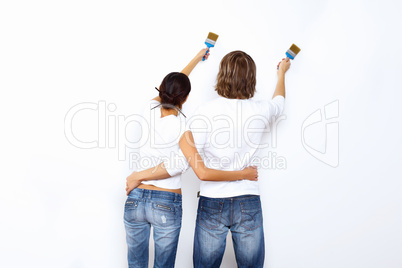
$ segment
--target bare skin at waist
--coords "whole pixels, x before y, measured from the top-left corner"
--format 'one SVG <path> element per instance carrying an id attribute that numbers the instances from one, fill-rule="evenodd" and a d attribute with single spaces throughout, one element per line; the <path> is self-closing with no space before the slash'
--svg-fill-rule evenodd
<path id="1" fill-rule="evenodd" d="M 176 189 L 168 189 L 155 186 L 154 185 L 140 184 L 137 188 L 145 189 L 150 190 L 164 191 L 171 192 L 179 194 L 182 194 L 181 189 L 182 188 Z"/>

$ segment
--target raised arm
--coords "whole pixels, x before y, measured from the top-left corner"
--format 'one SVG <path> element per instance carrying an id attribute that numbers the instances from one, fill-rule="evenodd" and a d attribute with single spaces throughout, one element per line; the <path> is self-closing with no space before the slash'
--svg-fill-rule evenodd
<path id="1" fill-rule="evenodd" d="M 186 74 L 188 77 L 192 71 L 199 62 L 202 61 L 202 60 L 204 56 L 205 55 L 205 59 L 209 59 L 208 58 L 210 54 L 208 53 L 206 56 L 205 54 L 207 50 L 208 50 L 208 48 L 200 50 L 197 54 L 188 64 L 181 72 L 182 73 Z"/>
<path id="2" fill-rule="evenodd" d="M 278 67 L 279 67 L 277 72 L 278 76 L 278 79 L 275 91 L 272 98 L 273 98 L 279 95 L 285 97 L 285 74 L 286 72 L 289 68 L 291 63 L 288 57 L 284 58 L 286 59 L 282 59 L 282 61 L 278 63 Z"/>
<path id="3" fill-rule="evenodd" d="M 194 140 L 191 131 L 186 131 L 182 136 L 179 143 L 181 149 L 183 153 L 190 165 L 193 169 L 199 179 L 206 181 L 233 181 L 246 179 L 255 181 L 258 180 L 258 173 L 256 167 L 248 167 L 242 170 L 238 171 L 224 171 L 213 169 L 206 167 L 195 146 Z"/>

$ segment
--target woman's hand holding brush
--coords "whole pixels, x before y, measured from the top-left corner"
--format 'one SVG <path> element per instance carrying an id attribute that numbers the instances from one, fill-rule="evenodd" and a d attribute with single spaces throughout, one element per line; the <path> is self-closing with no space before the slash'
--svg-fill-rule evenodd
<path id="1" fill-rule="evenodd" d="M 209 48 L 204 48 L 206 49 L 201 49 L 199 53 L 196 55 L 196 59 L 199 61 L 202 61 L 204 56 L 205 56 L 205 60 L 207 60 L 210 54 L 209 52 Z"/>
<path id="2" fill-rule="evenodd" d="M 281 62 L 279 62 L 277 66 L 278 72 L 278 74 L 285 74 L 286 72 L 289 68 L 291 64 L 291 63 L 288 57 L 284 58 L 283 58 Z"/>

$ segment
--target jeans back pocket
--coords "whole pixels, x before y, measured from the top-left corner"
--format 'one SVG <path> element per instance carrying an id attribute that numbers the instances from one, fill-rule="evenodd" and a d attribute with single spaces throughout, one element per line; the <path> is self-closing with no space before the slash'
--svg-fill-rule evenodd
<path id="1" fill-rule="evenodd" d="M 126 221 L 130 221 L 137 220 L 139 219 L 138 210 L 137 210 L 139 203 L 139 201 L 131 198 L 128 198 L 125 203 L 124 218 Z"/>
<path id="2" fill-rule="evenodd" d="M 159 202 L 153 202 L 152 204 L 153 224 L 155 224 L 159 226 L 181 226 L 182 208 L 181 203 Z"/>
<path id="3" fill-rule="evenodd" d="M 202 226 L 208 229 L 212 229 L 216 228 L 220 225 L 223 207 L 223 202 L 216 200 L 204 199 L 200 199 L 198 215 L 198 223 Z"/>
<path id="4" fill-rule="evenodd" d="M 256 229 L 262 225 L 262 216 L 261 203 L 259 198 L 257 199 L 245 200 L 240 202 L 241 216 L 241 226 L 247 229 L 248 230 L 252 230 Z"/>

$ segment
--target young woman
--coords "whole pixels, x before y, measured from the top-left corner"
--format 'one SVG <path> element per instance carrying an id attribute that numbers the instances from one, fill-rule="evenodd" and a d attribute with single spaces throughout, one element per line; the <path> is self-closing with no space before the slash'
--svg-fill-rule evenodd
<path id="1" fill-rule="evenodd" d="M 128 249 L 128 259 L 129 267 L 148 267 L 148 260 L 150 227 L 153 227 L 155 246 L 155 258 L 154 267 L 174 267 L 182 216 L 182 205 L 180 175 L 170 177 L 162 163 L 155 169 L 147 169 L 156 161 L 179 155 L 179 140 L 184 131 L 182 113 L 180 109 L 187 99 L 191 88 L 188 76 L 196 65 L 201 61 L 208 49 L 203 49 L 190 62 L 181 73 L 175 72 L 168 74 L 163 80 L 158 90 L 159 96 L 151 100 L 144 114 L 150 124 L 148 141 L 140 150 L 141 160 L 148 160 L 149 166 L 141 167 L 142 172 L 135 172 L 127 178 L 127 190 L 128 197 L 125 203 L 124 219 Z M 195 147 L 191 142 L 191 137 L 180 140 L 180 147 L 197 175 L 204 180 L 212 181 L 257 180 L 257 171 L 255 167 L 249 167 L 239 171 L 221 171 L 207 168 L 204 164 Z M 208 58 L 209 53 L 204 57 Z"/>

